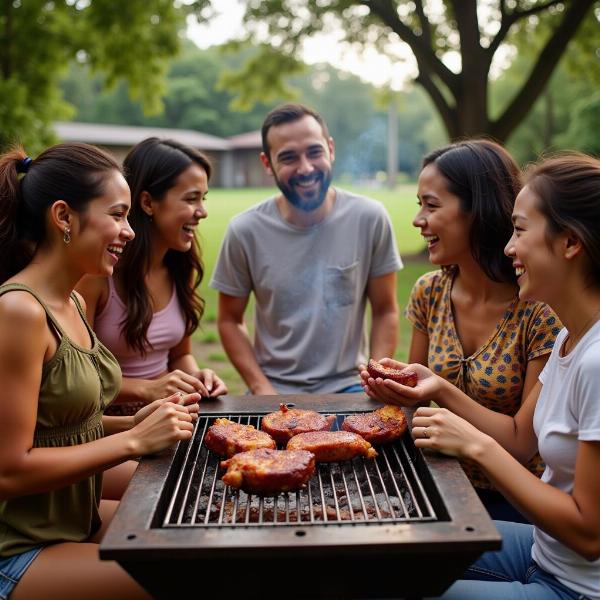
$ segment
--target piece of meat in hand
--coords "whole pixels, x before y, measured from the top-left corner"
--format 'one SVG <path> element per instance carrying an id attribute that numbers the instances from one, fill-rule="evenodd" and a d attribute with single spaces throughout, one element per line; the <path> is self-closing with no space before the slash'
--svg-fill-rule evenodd
<path id="1" fill-rule="evenodd" d="M 379 378 L 392 380 L 406 386 L 413 387 L 417 386 L 418 377 L 416 371 L 409 368 L 401 370 L 385 367 L 373 359 L 369 359 L 367 367 L 367 370 L 374 379 Z"/>
<path id="2" fill-rule="evenodd" d="M 320 431 L 303 433 L 296 435 L 289 440 L 286 446 L 288 450 L 306 450 L 314 454 L 317 462 L 329 462 L 350 460 L 358 456 L 363 456 L 367 458 L 373 458 L 378 455 L 369 442 L 356 433 L 345 431 Z"/>
<path id="3" fill-rule="evenodd" d="M 289 439 L 295 435 L 311 431 L 326 431 L 330 430 L 332 425 L 335 420 L 335 416 L 331 415 L 326 417 L 314 411 L 301 409 L 289 408 L 284 404 L 280 404 L 280 410 L 263 416 L 261 423 L 261 429 L 273 437 L 278 444 L 285 445 Z"/>
<path id="4" fill-rule="evenodd" d="M 407 428 L 407 422 L 404 414 L 400 407 L 393 405 L 385 405 L 385 406 L 372 412 L 347 416 L 342 423 L 342 430 L 357 433 L 372 444 L 382 444 L 390 442 L 399 438 L 403 435 Z"/>
<path id="5" fill-rule="evenodd" d="M 229 486 L 251 493 L 266 495 L 295 491 L 304 485 L 315 471 L 315 456 L 310 452 L 303 450 L 286 450 L 258 449 L 236 454 L 227 460 L 221 462 L 220 467 L 228 470 L 221 479 Z"/>
<path id="6" fill-rule="evenodd" d="M 265 432 L 257 430 L 251 425 L 245 425 L 234 422 L 225 418 L 217 418 L 214 423 L 208 429 L 204 438 L 204 442 L 207 447 L 218 455 L 230 457 L 237 453 L 260 448 L 267 448 L 276 449 L 276 443 L 274 439 Z"/>

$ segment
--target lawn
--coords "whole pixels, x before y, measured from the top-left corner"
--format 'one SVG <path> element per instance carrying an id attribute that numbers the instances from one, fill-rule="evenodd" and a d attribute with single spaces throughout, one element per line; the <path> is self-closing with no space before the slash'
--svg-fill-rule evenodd
<path id="1" fill-rule="evenodd" d="M 254 189 L 210 189 L 207 199 L 208 218 L 201 223 L 200 228 L 201 241 L 205 266 L 205 277 L 201 287 L 201 293 L 207 302 L 201 329 L 194 336 L 194 352 L 201 366 L 213 368 L 226 382 L 232 394 L 240 394 L 245 392 L 245 385 L 229 362 L 219 342 L 218 334 L 216 330 L 217 292 L 208 286 L 221 241 L 228 222 L 231 217 L 274 193 L 274 189 L 266 188 Z M 382 188 L 348 188 L 358 193 L 371 196 L 384 204 L 391 218 L 400 252 L 405 261 L 405 267 L 398 275 L 397 296 L 402 310 L 413 284 L 418 276 L 432 267 L 427 261 L 413 256 L 423 248 L 423 243 L 418 230 L 413 227 L 411 223 L 417 209 L 414 185 L 402 185 L 393 190 Z M 410 324 L 402 317 L 400 325 L 400 338 L 396 354 L 401 359 L 406 358 L 410 336 Z M 251 312 L 247 312 L 248 326 L 252 326 Z"/>

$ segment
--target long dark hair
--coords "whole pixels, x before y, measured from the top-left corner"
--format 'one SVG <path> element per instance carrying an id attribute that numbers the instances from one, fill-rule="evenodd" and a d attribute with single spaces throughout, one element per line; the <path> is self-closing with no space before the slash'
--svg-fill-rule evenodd
<path id="1" fill-rule="evenodd" d="M 64 143 L 48 148 L 33 161 L 19 146 L 0 157 L 0 282 L 5 281 L 24 268 L 30 261 L 38 245 L 46 241 L 46 211 L 55 201 L 62 199 L 75 211 L 84 213 L 89 201 L 103 195 L 108 174 L 122 171 L 114 158 L 98 148 L 83 143 Z"/>
<path id="2" fill-rule="evenodd" d="M 539 209 L 546 218 L 549 237 L 565 231 L 573 232 L 581 241 L 589 260 L 587 279 L 589 285 L 596 287 L 600 286 L 600 160 L 584 154 L 569 152 L 547 158 L 529 168 L 526 172 L 526 183 L 537 198 Z"/>
<path id="3" fill-rule="evenodd" d="M 516 285 L 516 276 L 510 259 L 504 255 L 503 249 L 507 241 L 511 236 L 513 227 L 511 217 L 516 197 L 521 188 L 521 175 L 519 167 L 509 153 L 501 145 L 489 140 L 482 139 L 463 141 L 433 151 L 424 158 L 422 168 L 433 163 L 446 180 L 449 192 L 459 197 L 461 210 L 471 216 L 470 241 L 471 254 L 487 276 L 493 281 L 510 283 Z"/>
<path id="4" fill-rule="evenodd" d="M 128 245 L 119 263 L 117 273 L 122 283 L 122 291 L 127 309 L 127 314 L 122 324 L 122 332 L 128 345 L 144 355 L 150 344 L 147 338 L 147 333 L 153 314 L 149 291 L 144 280 L 150 266 L 151 222 L 141 206 L 141 194 L 146 191 L 155 201 L 160 201 L 175 184 L 179 175 L 194 163 L 200 166 L 210 179 L 212 169 L 208 158 L 195 149 L 171 140 L 152 137 L 139 142 L 128 154 L 123 163 L 126 178 L 131 190 L 132 204 L 129 220 L 136 235 L 135 243 Z M 204 301 L 196 292 L 203 278 L 204 270 L 199 242 L 195 238 L 189 252 L 168 250 L 164 262 L 174 283 L 178 299 L 186 321 L 186 335 L 191 335 L 197 328 L 204 310 Z"/>

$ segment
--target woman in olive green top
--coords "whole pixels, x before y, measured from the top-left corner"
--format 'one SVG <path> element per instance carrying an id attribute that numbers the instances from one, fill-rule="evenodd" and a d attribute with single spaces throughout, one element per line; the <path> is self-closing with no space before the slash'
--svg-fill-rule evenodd
<path id="1" fill-rule="evenodd" d="M 179 440 L 191 438 L 199 397 L 195 394 L 158 399 L 131 417 L 104 417 L 103 410 L 118 393 L 122 375 L 115 358 L 98 340 L 84 318 L 85 308 L 73 288 L 84 274 L 110 276 L 125 245 L 135 237 L 127 221 L 130 204 L 130 192 L 116 161 L 95 147 L 79 144 L 64 144 L 50 148 L 33 161 L 19 149 L 0 157 L 0 283 L 0 363 L 0 599 L 148 598 L 147 594 L 116 563 L 99 561 L 97 545 L 135 464 L 131 458 L 161 450 Z"/>

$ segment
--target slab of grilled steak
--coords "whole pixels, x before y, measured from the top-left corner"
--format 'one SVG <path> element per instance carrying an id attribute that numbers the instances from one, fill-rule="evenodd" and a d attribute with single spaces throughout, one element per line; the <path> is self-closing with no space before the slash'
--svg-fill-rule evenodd
<path id="1" fill-rule="evenodd" d="M 286 447 L 290 450 L 306 450 L 314 454 L 317 462 L 329 462 L 350 460 L 358 456 L 363 456 L 367 458 L 373 458 L 378 455 L 369 442 L 356 433 L 345 431 L 318 431 L 298 434 L 289 440 Z"/>
<path id="2" fill-rule="evenodd" d="M 304 450 L 286 450 L 258 449 L 237 454 L 225 461 L 221 461 L 221 468 L 228 470 L 222 478 L 227 485 L 250 493 L 267 495 L 293 491 L 297 490 L 305 484 L 314 472 L 316 463 L 314 454 Z"/>
<path id="3" fill-rule="evenodd" d="M 274 439 L 266 433 L 258 430 L 253 426 L 236 423 L 225 418 L 217 418 L 212 426 L 209 427 L 205 435 L 204 440 L 205 445 L 219 456 L 223 456 L 230 457 L 237 453 L 260 448 L 267 448 L 276 449 L 276 443 Z"/>

